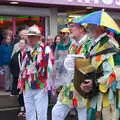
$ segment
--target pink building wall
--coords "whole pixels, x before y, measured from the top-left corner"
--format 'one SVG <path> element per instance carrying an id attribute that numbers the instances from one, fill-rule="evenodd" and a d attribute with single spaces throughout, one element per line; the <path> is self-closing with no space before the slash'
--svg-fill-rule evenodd
<path id="1" fill-rule="evenodd" d="M 106 8 L 113 8 L 120 9 L 120 0 L 10 0 L 12 1 L 25 2 L 32 3 L 45 4 L 49 4 L 64 5 L 68 5 L 71 6 L 69 5 L 74 6 L 92 6 Z"/>

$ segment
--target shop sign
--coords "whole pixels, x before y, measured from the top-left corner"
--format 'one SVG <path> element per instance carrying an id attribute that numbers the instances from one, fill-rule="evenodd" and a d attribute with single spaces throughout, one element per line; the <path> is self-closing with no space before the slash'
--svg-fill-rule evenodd
<path id="1" fill-rule="evenodd" d="M 94 8 L 94 6 L 98 7 L 109 8 L 115 8 L 120 9 L 120 0 L 14 0 L 12 1 L 26 2 L 35 3 L 50 4 L 65 5 L 81 6 L 93 6 Z"/>
<path id="2" fill-rule="evenodd" d="M 68 0 L 68 2 L 72 3 L 70 2 L 75 3 L 86 5 L 87 5 L 90 6 L 88 5 L 92 6 L 105 7 L 111 8 L 109 7 L 116 8 L 120 8 L 120 0 Z"/>

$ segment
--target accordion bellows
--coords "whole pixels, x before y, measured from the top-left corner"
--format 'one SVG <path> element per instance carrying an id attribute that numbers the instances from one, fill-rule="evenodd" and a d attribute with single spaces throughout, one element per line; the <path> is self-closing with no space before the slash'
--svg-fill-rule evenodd
<path id="1" fill-rule="evenodd" d="M 96 69 L 91 63 L 91 62 L 90 58 L 86 59 L 87 58 L 77 58 L 75 61 L 75 67 L 84 74 L 86 74 L 96 70 Z"/>
<path id="2" fill-rule="evenodd" d="M 74 82 L 74 86 L 76 90 L 77 90 L 79 94 L 85 98 L 89 98 L 90 99 L 98 94 L 98 84 L 97 79 L 102 76 L 102 72 L 99 67 L 99 70 L 94 67 L 91 63 L 90 57 L 89 59 L 81 58 L 76 58 L 75 63 L 75 67 Z M 91 79 L 93 82 L 93 88 L 89 93 L 85 93 L 85 92 L 81 90 L 80 86 L 82 82 L 84 82 L 85 79 Z"/>

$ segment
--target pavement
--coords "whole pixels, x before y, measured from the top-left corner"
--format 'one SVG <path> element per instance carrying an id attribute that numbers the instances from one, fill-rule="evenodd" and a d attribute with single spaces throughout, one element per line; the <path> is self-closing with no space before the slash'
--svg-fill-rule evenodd
<path id="1" fill-rule="evenodd" d="M 19 120 L 17 116 L 17 115 L 19 111 L 19 105 L 17 100 L 17 96 L 10 96 L 10 92 L 0 91 L 0 120 Z M 57 98 L 56 100 L 57 96 L 52 96 L 49 104 L 48 111 L 48 120 L 52 120 L 51 115 L 52 108 L 56 102 Z M 70 115 L 68 115 L 65 120 L 77 120 L 77 118 L 72 114 Z"/>

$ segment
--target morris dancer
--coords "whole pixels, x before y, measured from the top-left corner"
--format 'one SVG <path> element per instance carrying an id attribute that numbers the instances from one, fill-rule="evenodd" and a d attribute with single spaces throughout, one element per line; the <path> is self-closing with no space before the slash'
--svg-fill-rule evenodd
<path id="1" fill-rule="evenodd" d="M 72 35 L 76 41 L 73 42 L 70 47 L 69 51 L 70 55 L 67 56 L 70 56 L 66 58 L 65 63 L 66 69 L 68 70 L 68 74 L 66 74 L 65 81 L 68 81 L 68 83 L 64 86 L 60 92 L 59 97 L 58 95 L 58 100 L 54 107 L 53 106 L 52 115 L 52 120 L 64 120 L 68 113 L 72 108 L 76 107 L 78 114 L 78 119 L 81 120 L 87 120 L 87 112 L 85 99 L 82 96 L 78 95 L 78 94 L 73 85 L 73 81 L 74 71 L 74 59 L 72 59 L 72 55 L 75 54 L 80 54 L 84 56 L 87 55 L 90 49 L 89 48 L 90 44 L 91 46 L 92 40 L 90 40 L 86 32 L 84 27 L 78 24 L 72 24 L 71 23 L 70 28 Z M 72 60 L 72 64 L 71 62 Z"/>
<path id="2" fill-rule="evenodd" d="M 43 43 L 42 42 L 40 39 L 41 39 L 41 33 L 38 26 L 34 25 L 28 29 L 28 34 L 29 42 L 30 47 L 27 48 L 25 57 L 23 61 L 18 82 L 18 88 L 22 91 L 23 91 L 25 105 L 26 111 L 26 120 L 47 120 L 48 98 L 48 94 L 47 91 L 49 84 L 48 86 L 48 81 L 52 67 L 52 57 L 51 49 Z"/>
<path id="3" fill-rule="evenodd" d="M 118 44 L 113 38 L 107 35 L 104 27 L 102 27 L 95 25 L 89 25 L 89 33 L 91 34 L 92 38 L 94 41 L 90 49 L 90 53 L 86 56 L 91 58 L 92 64 L 96 69 L 101 68 L 103 72 L 103 76 L 98 79 L 97 82 L 99 88 L 99 92 L 98 96 L 92 96 L 92 98 L 90 100 L 89 98 L 91 94 L 89 93 L 87 94 L 88 96 L 89 107 L 88 112 L 88 120 L 95 120 L 96 112 L 96 111 L 100 112 L 101 115 L 102 113 L 102 120 L 118 120 L 119 118 L 119 108 L 120 102 L 119 104 L 120 99 L 119 94 L 119 77 L 120 77 L 118 73 L 119 69 L 119 64 L 117 60 L 120 56 L 117 53 L 119 45 Z M 86 94 L 82 91 L 81 93 L 80 86 L 79 88 L 81 81 L 80 83 L 80 79 L 77 79 L 77 83 L 79 83 L 80 84 L 75 84 L 75 87 L 77 91 L 81 94 Z M 93 86 L 93 91 L 95 91 L 95 89 Z M 100 120 L 100 115 L 99 118 Z"/>

